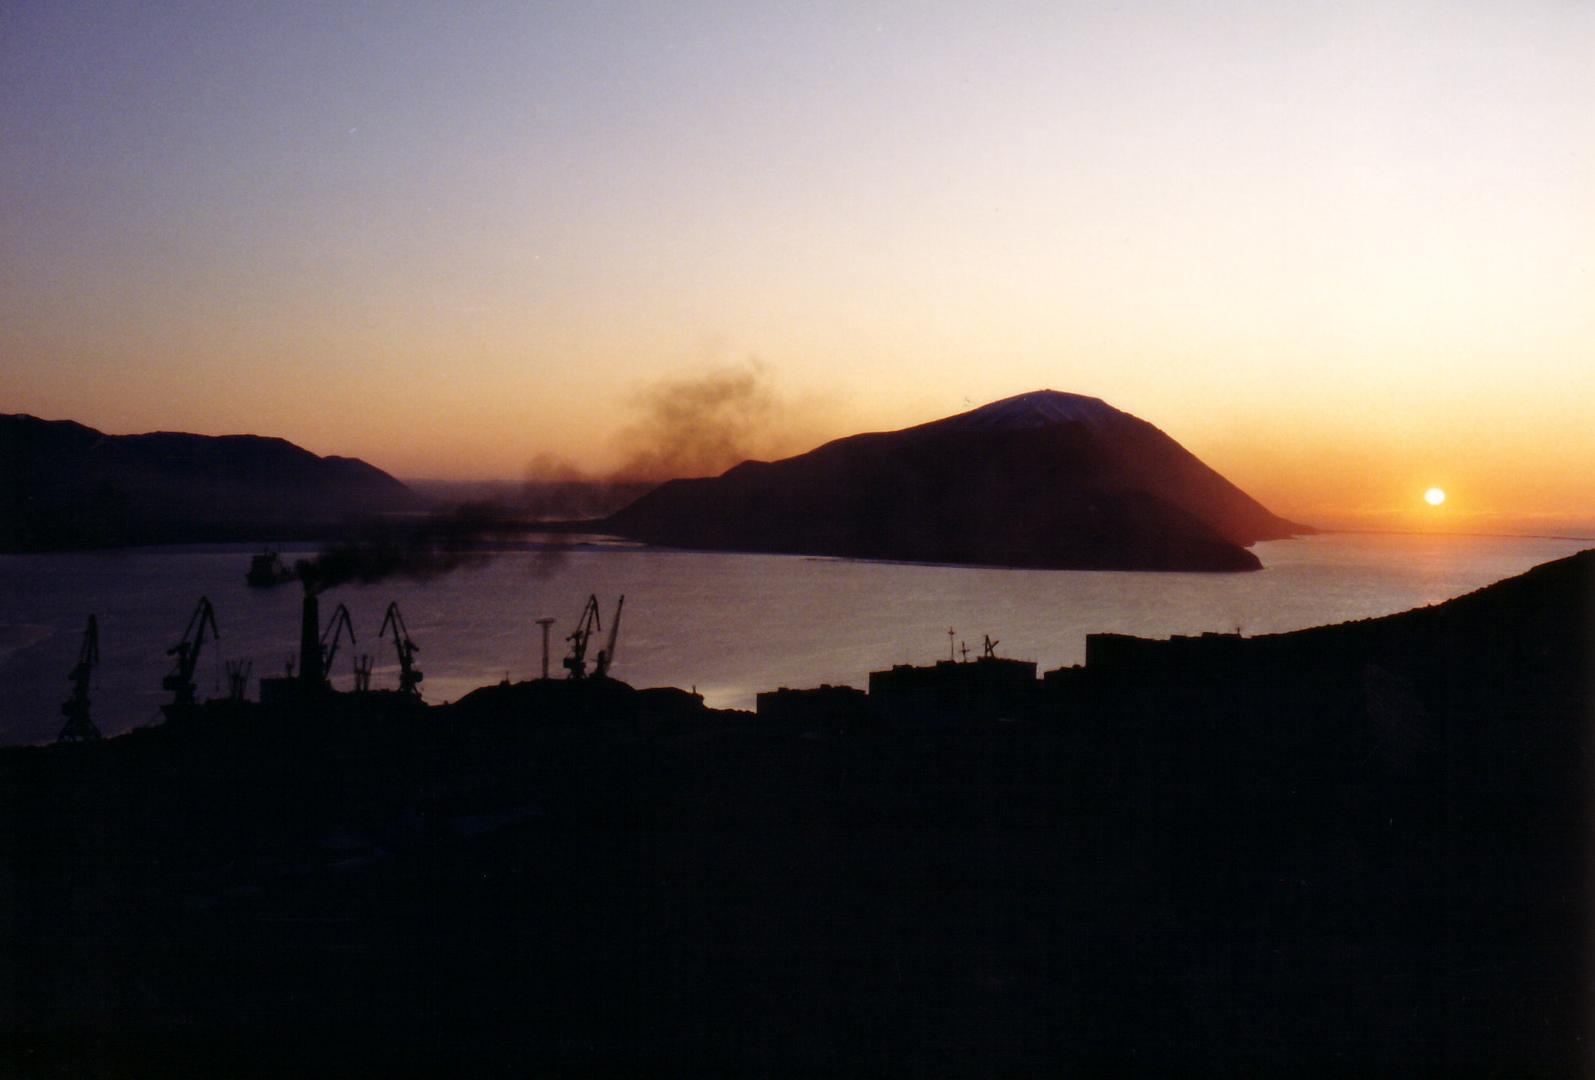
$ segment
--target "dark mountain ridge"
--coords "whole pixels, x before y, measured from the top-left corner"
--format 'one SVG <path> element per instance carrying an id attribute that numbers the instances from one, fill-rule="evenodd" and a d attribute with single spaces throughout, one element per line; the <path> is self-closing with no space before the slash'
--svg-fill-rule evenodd
<path id="1" fill-rule="evenodd" d="M 112 436 L 72 421 L 49 421 L 22 414 L 0 416 L 0 550 L 43 550 L 142 543 L 297 536 L 307 537 L 353 516 L 412 510 L 420 506 L 418 497 L 394 477 L 356 458 L 318 456 L 281 438 L 250 435 L 208 436 L 170 432 Z"/>
<path id="2" fill-rule="evenodd" d="M 956 416 L 893 432 L 861 434 L 829 442 L 805 454 L 773 462 L 746 461 L 716 478 L 672 480 L 606 520 L 604 526 L 624 536 L 670 546 L 1042 568 L 1153 570 L 1243 570 L 1261 567 L 1249 544 L 1313 531 L 1274 515 L 1152 425 L 1093 398 L 1048 390 L 1019 395 Z"/>

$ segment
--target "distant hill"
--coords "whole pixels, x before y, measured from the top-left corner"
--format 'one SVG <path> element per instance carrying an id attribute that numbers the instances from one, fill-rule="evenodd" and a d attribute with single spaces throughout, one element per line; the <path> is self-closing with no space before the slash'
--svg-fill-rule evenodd
<path id="1" fill-rule="evenodd" d="M 161 542 L 272 537 L 309 537 L 352 516 L 415 509 L 421 500 L 403 484 L 380 470 L 354 458 L 320 457 L 280 438 L 240 435 L 215 437 L 169 432 L 111 436 L 78 423 L 0 414 L 0 550 L 41 550 Z"/>
<path id="2" fill-rule="evenodd" d="M 856 435 L 830 442 L 808 453 L 775 462 L 746 461 L 718 477 L 670 481 L 604 521 L 604 527 L 624 536 L 670 546 L 1042 568 L 1226 571 L 1256 569 L 1261 565 L 1247 545 L 1314 531 L 1270 512 L 1154 426 L 1091 397 L 1045 390 L 1005 399 L 959 415 L 895 432 Z"/>

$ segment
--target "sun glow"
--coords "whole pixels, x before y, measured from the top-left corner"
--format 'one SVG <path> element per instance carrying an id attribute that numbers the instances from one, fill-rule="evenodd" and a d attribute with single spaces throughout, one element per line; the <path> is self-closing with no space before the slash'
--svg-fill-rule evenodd
<path id="1" fill-rule="evenodd" d="M 1446 494 L 1443 489 L 1436 487 L 1430 487 L 1424 494 L 1424 498 L 1427 503 L 1432 506 L 1438 506 L 1445 502 L 1446 498 Z"/>

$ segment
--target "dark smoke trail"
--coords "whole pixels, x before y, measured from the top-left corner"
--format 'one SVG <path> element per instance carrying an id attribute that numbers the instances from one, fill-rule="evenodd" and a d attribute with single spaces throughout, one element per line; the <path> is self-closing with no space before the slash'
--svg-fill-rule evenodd
<path id="1" fill-rule="evenodd" d="M 515 508 L 530 521 L 581 521 L 606 517 L 656 486 L 653 481 L 631 482 L 586 474 L 568 460 L 544 453 L 538 456 L 527 467 Z"/>
<path id="2" fill-rule="evenodd" d="M 468 502 L 419 520 L 386 520 L 294 564 L 298 577 L 312 593 L 347 583 L 371 584 L 392 577 L 424 582 L 460 568 L 484 563 L 506 548 L 526 550 L 527 532 L 536 532 L 538 522 L 559 533 L 610 516 L 666 479 L 717 474 L 753 456 L 773 457 L 813 444 L 802 436 L 821 427 L 813 422 L 823 406 L 812 399 L 796 409 L 773 390 L 764 367 L 753 361 L 744 366 L 714 369 L 700 375 L 661 381 L 639 391 L 632 401 L 642 415 L 617 438 L 626 463 L 606 477 L 585 473 L 567 460 L 543 453 L 529 465 L 518 495 L 507 502 Z M 546 537 L 532 544 L 531 572 L 540 576 L 557 569 L 569 546 Z"/>
<path id="3" fill-rule="evenodd" d="M 294 572 L 308 591 L 317 592 L 346 583 L 372 584 L 394 576 L 414 581 L 426 581 L 460 568 L 487 562 L 499 546 L 516 534 L 511 513 L 494 504 L 466 504 L 418 520 L 401 522 L 389 521 L 368 525 L 360 535 L 322 550 L 314 558 L 297 560 Z"/>
<path id="4" fill-rule="evenodd" d="M 638 419 L 621 429 L 613 442 L 624 463 L 606 476 L 588 472 L 562 457 L 542 453 L 528 465 L 516 507 L 529 521 L 558 522 L 592 521 L 609 517 L 666 480 L 718 474 L 750 458 L 772 459 L 813 447 L 834 423 L 838 404 L 815 394 L 794 400 L 777 392 L 763 365 L 752 361 L 741 367 L 718 367 L 700 374 L 659 381 L 636 389 L 630 401 Z"/>
<path id="5" fill-rule="evenodd" d="M 762 367 L 756 363 L 744 367 L 713 370 L 701 376 L 662 381 L 643 391 L 638 398 L 644 417 L 621 433 L 621 444 L 631 448 L 628 458 L 615 474 L 616 478 L 661 481 L 674 478 L 715 475 L 770 447 L 779 404 Z"/>

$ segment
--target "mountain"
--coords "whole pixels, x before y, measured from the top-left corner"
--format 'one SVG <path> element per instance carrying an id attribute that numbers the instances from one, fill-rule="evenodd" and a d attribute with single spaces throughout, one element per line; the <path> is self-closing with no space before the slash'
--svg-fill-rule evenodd
<path id="1" fill-rule="evenodd" d="M 410 510 L 418 507 L 421 500 L 398 480 L 361 460 L 342 457 L 320 457 L 282 439 L 250 435 L 210 436 L 165 432 L 112 436 L 71 421 L 47 421 L 32 416 L 0 414 L 0 550 L 37 550 L 199 540 L 309 537 L 352 516 Z"/>
<path id="2" fill-rule="evenodd" d="M 1091 397 L 1045 390 L 1012 397 L 951 417 L 894 432 L 854 435 L 782 461 L 746 461 L 718 477 L 669 481 L 606 520 L 602 526 L 622 536 L 668 546 L 1040 568 L 1231 571 L 1261 568 L 1249 544 L 1313 531 L 1274 515 L 1152 425 Z"/>

